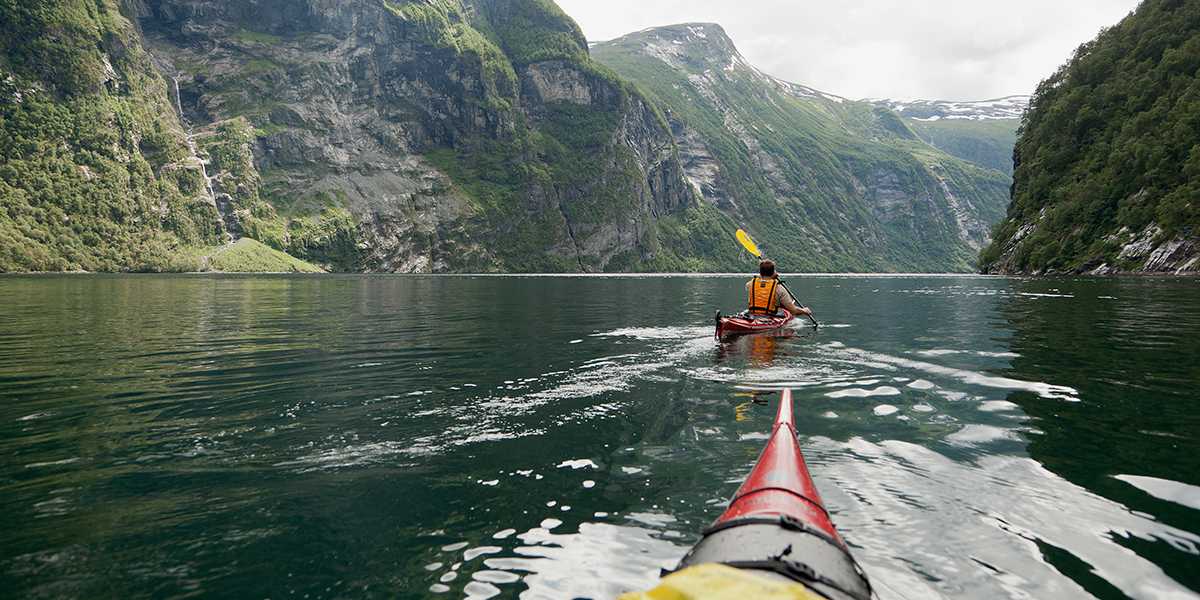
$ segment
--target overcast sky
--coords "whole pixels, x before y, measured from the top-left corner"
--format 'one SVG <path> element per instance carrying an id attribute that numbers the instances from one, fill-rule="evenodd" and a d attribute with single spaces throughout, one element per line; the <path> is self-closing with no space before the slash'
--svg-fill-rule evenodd
<path id="1" fill-rule="evenodd" d="M 686 22 L 716 22 L 723 26 L 749 61 L 771 75 L 851 98 L 878 97 L 913 99 L 979 100 L 1014 94 L 1028 94 L 1070 56 L 1078 45 L 1095 37 L 1101 28 L 1115 24 L 1138 5 L 1134 0 L 658 0 L 556 0 L 579 23 L 590 40 L 606 40 L 649 27 Z"/>

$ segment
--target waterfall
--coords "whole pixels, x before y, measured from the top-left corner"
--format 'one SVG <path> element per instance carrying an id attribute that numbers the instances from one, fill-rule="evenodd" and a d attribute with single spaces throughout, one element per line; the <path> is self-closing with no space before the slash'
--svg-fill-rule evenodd
<path id="1" fill-rule="evenodd" d="M 172 76 L 172 80 L 174 87 L 175 102 L 177 111 L 181 124 L 187 128 L 187 121 L 183 113 L 179 81 L 178 76 Z"/>
<path id="2" fill-rule="evenodd" d="M 178 76 L 172 76 L 176 107 L 180 122 L 184 129 L 186 142 L 191 154 L 199 165 L 209 200 L 218 214 L 223 237 L 228 242 L 236 241 L 234 222 L 228 202 L 220 202 L 213 186 L 213 178 L 208 175 L 207 168 L 209 161 L 200 157 L 192 128 L 183 111 L 179 81 Z"/>

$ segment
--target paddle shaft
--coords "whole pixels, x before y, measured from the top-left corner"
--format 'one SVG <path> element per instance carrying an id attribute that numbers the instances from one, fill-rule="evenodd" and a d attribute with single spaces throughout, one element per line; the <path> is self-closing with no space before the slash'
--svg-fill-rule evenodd
<path id="1" fill-rule="evenodd" d="M 788 293 L 800 308 L 808 308 L 802 304 L 800 304 L 796 296 L 784 282 L 780 279 L 780 284 Z M 812 314 L 809 314 L 808 317 L 815 327 L 819 327 L 819 324 Z"/>

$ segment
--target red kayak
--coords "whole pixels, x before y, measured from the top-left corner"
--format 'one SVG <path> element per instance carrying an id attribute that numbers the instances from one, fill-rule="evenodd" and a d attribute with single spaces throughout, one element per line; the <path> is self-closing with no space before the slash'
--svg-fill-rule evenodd
<path id="1" fill-rule="evenodd" d="M 784 390 L 772 434 L 757 463 L 724 512 L 682 560 L 678 569 L 716 563 L 768 578 L 798 583 L 820 596 L 832 600 L 870 600 L 871 588 L 866 575 L 853 558 L 833 524 L 807 469 L 797 438 L 793 416 L 791 390 Z"/>
<path id="2" fill-rule="evenodd" d="M 719 311 L 716 316 L 716 336 L 743 334 L 763 332 L 776 330 L 785 326 L 793 320 L 794 316 L 786 310 L 780 310 L 779 316 L 752 316 L 744 313 L 727 317 L 722 317 Z"/>

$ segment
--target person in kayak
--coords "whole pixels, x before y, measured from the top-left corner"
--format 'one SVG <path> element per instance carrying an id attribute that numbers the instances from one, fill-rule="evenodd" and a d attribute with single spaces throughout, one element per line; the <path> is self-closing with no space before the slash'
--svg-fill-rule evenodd
<path id="1" fill-rule="evenodd" d="M 781 282 L 774 262 L 768 259 L 760 261 L 759 274 L 746 283 L 746 288 L 748 295 L 748 308 L 747 313 L 752 316 L 776 316 L 780 306 L 794 315 L 802 315 L 811 317 L 812 311 L 799 305 Z"/>

